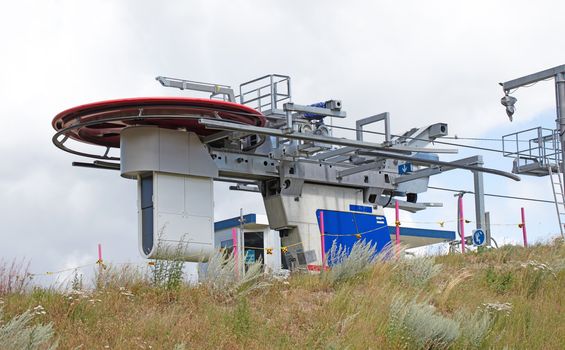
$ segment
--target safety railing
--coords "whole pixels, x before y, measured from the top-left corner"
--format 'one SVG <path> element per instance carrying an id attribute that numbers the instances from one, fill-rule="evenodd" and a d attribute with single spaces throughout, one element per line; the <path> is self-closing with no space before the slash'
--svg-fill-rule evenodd
<path id="1" fill-rule="evenodd" d="M 282 110 L 282 104 L 285 102 L 291 102 L 291 98 L 290 77 L 284 75 L 272 74 L 270 75 L 266 75 L 250 81 L 241 84 L 239 90 L 239 95 L 235 97 L 238 98 L 240 103 L 256 109 L 261 112 L 272 113 L 276 113 L 277 110 Z"/>
<path id="2" fill-rule="evenodd" d="M 555 166 L 559 164 L 561 156 L 560 145 L 558 134 L 556 130 L 541 127 L 537 127 L 502 136 L 502 142 L 503 156 L 514 159 L 515 172 L 525 172 L 534 171 L 538 169 L 546 169 L 550 166 Z"/>

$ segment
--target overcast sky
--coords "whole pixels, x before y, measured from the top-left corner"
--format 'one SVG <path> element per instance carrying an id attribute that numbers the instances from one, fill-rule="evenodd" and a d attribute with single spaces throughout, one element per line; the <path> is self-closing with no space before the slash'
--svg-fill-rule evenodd
<path id="1" fill-rule="evenodd" d="M 51 120 L 58 112 L 76 105 L 105 99 L 138 96 L 188 95 L 184 92 L 161 87 L 153 78 L 161 75 L 233 85 L 273 72 L 292 76 L 294 102 L 306 104 L 332 98 L 341 99 L 349 117 L 339 124 L 353 127 L 355 119 L 386 111 L 391 112 L 393 133 L 436 122 L 448 122 L 450 134 L 462 137 L 494 137 L 538 125 L 554 127 L 555 110 L 553 84 L 549 81 L 515 92 L 518 100 L 515 122 L 510 124 L 499 101 L 503 94 L 497 83 L 565 63 L 565 48 L 563 36 L 564 1 L 338 1 L 27 1 L 3 2 L 0 14 L 0 77 L 1 127 L 0 150 L 2 157 L 0 176 L 0 257 L 6 260 L 24 257 L 32 260 L 33 272 L 50 271 L 96 261 L 96 243 L 103 243 L 105 259 L 114 262 L 141 261 L 137 249 L 136 184 L 114 172 L 71 167 L 71 162 L 82 159 L 59 150 L 51 144 Z M 552 205 L 487 199 L 487 208 L 500 225 L 519 221 L 519 207 L 524 205 L 531 220 L 530 239 L 541 240 L 558 231 Z M 486 192 L 551 198 L 549 179 L 524 178 L 520 184 L 486 175 Z M 217 219 L 238 215 L 240 206 L 247 212 L 265 212 L 259 196 L 238 193 L 241 202 L 227 201 L 227 185 L 218 185 L 215 197 Z M 420 196 L 430 202 L 444 201 L 445 207 L 410 216 L 413 221 L 453 220 L 455 213 L 453 194 L 436 192 Z M 473 189 L 470 172 L 457 171 L 432 179 L 432 185 Z M 494 235 L 504 241 L 520 239 L 518 227 L 498 225 Z M 497 155 L 484 154 L 488 166 L 510 171 L 512 162 Z M 464 201 L 469 215 L 474 216 L 472 195 Z M 474 143 L 499 148 L 500 143 Z M 478 154 L 464 151 L 458 157 Z"/>

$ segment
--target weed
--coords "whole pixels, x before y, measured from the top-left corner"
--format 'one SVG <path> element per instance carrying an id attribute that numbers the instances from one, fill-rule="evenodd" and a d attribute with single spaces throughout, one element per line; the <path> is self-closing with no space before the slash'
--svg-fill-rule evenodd
<path id="1" fill-rule="evenodd" d="M 75 291 L 82 290 L 83 288 L 83 275 L 78 273 L 75 269 L 73 276 L 73 278 L 71 282 L 71 289 Z"/>
<path id="2" fill-rule="evenodd" d="M 153 263 L 151 270 L 153 284 L 166 290 L 178 290 L 182 284 L 184 275 L 183 269 L 185 264 L 183 257 L 183 252 L 187 242 L 184 241 L 185 237 L 182 237 L 174 251 L 166 253 L 166 259 L 156 259 Z M 161 240 L 159 239 L 157 249 L 160 249 Z"/>
<path id="3" fill-rule="evenodd" d="M 232 324 L 233 332 L 240 341 L 243 338 L 247 337 L 251 329 L 251 318 L 250 309 L 247 300 L 244 298 L 240 298 L 234 311 L 232 317 Z"/>
<path id="4" fill-rule="evenodd" d="M 514 277 L 512 271 L 501 272 L 497 272 L 492 266 L 489 266 L 485 274 L 485 279 L 489 287 L 498 294 L 504 294 L 508 292 L 511 288 L 514 280 Z"/>

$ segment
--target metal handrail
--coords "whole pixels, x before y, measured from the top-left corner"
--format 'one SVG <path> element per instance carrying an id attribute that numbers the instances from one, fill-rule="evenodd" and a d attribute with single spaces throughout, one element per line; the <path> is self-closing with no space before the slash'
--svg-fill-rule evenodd
<path id="1" fill-rule="evenodd" d="M 273 74 L 260 77 L 241 84 L 240 85 L 238 98 L 241 104 L 250 105 L 254 108 L 260 111 L 266 107 L 271 106 L 271 110 L 276 109 L 279 102 L 286 100 L 291 100 L 290 79 L 291 77 L 277 74 Z M 252 88 L 248 91 L 243 90 L 253 84 L 266 79 L 270 81 L 266 84 L 257 86 Z M 281 84 L 286 86 L 285 92 L 279 93 L 278 89 Z M 269 102 L 264 103 L 265 99 Z M 266 93 L 264 89 L 268 89 Z M 246 99 L 249 95 L 250 99 Z"/>
<path id="2" fill-rule="evenodd" d="M 560 145 L 558 136 L 556 130 L 539 127 L 535 127 L 502 136 L 502 144 L 503 156 L 507 157 L 514 158 L 517 166 L 525 166 L 530 164 L 537 163 L 542 167 L 560 163 Z M 527 141 L 519 139 L 524 135 L 527 135 Z M 528 144 L 525 147 L 521 147 L 521 142 L 525 142 Z"/>

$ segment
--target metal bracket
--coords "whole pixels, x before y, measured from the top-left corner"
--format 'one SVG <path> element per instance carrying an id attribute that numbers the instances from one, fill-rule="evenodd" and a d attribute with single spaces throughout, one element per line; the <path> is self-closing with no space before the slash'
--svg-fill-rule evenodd
<path id="1" fill-rule="evenodd" d="M 366 118 L 360 119 L 356 121 L 356 139 L 363 142 L 363 126 L 384 120 L 385 126 L 385 142 L 390 144 L 391 140 L 390 123 L 390 116 L 389 112 L 385 112 L 380 114 L 374 115 Z"/>
<path id="2" fill-rule="evenodd" d="M 345 111 L 334 110 L 327 108 L 316 107 L 301 105 L 289 102 L 283 105 L 284 110 L 288 112 L 295 112 L 315 114 L 319 115 L 340 118 L 345 118 L 347 115 Z"/>
<path id="3" fill-rule="evenodd" d="M 211 97 L 222 95 L 226 97 L 228 101 L 235 102 L 235 97 L 234 90 L 230 86 L 217 84 L 213 84 L 180 79 L 158 76 L 155 79 L 165 87 L 170 87 L 177 88 L 183 90 L 189 90 L 205 92 L 211 93 Z"/>

